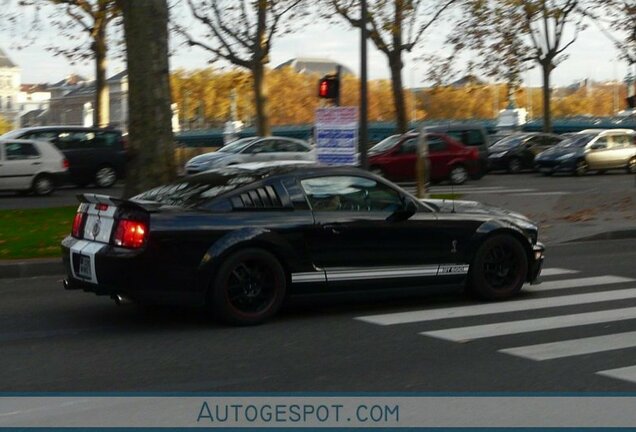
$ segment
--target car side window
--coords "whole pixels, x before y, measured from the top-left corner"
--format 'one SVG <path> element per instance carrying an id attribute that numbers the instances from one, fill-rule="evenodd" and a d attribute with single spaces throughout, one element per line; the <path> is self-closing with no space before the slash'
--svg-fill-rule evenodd
<path id="1" fill-rule="evenodd" d="M 301 146 L 294 142 L 290 141 L 280 140 L 276 140 L 274 143 L 274 151 L 277 152 L 297 152 L 302 151 L 304 150 L 300 149 Z"/>
<path id="2" fill-rule="evenodd" d="M 443 139 L 437 136 L 427 136 L 427 140 L 428 148 L 429 152 L 440 152 L 446 149 L 446 144 Z"/>
<path id="3" fill-rule="evenodd" d="M 253 154 L 264 153 L 268 153 L 275 152 L 275 142 L 271 140 L 265 140 L 267 141 L 262 141 L 254 144 L 246 149 L 245 153 Z"/>
<path id="4" fill-rule="evenodd" d="M 68 150 L 88 148 L 94 147 L 95 133 L 91 132 L 80 132 L 70 131 L 68 132 L 60 132 L 55 142 L 55 143 L 60 150 Z"/>
<path id="5" fill-rule="evenodd" d="M 412 154 L 416 152 L 417 146 L 417 138 L 410 138 L 401 144 L 400 151 L 401 154 Z"/>
<path id="6" fill-rule="evenodd" d="M 630 140 L 628 136 L 624 135 L 615 135 L 611 137 L 612 139 L 612 143 L 611 148 L 617 148 L 615 149 L 628 147 L 630 144 Z"/>
<path id="7" fill-rule="evenodd" d="M 38 140 L 51 141 L 57 137 L 57 133 L 52 131 L 43 131 L 41 132 L 36 132 L 30 133 L 24 136 L 25 139 L 31 139 Z"/>
<path id="8" fill-rule="evenodd" d="M 40 154 L 36 147 L 30 143 L 5 143 L 5 154 L 7 160 L 19 160 L 39 158 Z"/>
<path id="9" fill-rule="evenodd" d="M 301 180 L 301 183 L 313 211 L 343 211 L 366 212 L 386 212 L 391 213 L 403 206 L 402 198 L 398 192 L 390 187 L 373 179 L 354 176 L 327 176 Z"/>
<path id="10" fill-rule="evenodd" d="M 608 139 L 605 135 L 604 137 L 600 137 L 594 142 L 593 146 L 599 149 L 606 148 L 608 147 Z"/>

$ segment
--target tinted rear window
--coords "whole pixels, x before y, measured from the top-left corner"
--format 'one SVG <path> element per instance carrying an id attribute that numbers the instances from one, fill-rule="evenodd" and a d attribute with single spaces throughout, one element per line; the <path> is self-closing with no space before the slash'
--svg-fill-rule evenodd
<path id="1" fill-rule="evenodd" d="M 117 150 L 121 149 L 121 136 L 119 132 L 87 131 L 61 131 L 53 143 L 61 150 L 69 150 L 93 148 L 96 149 L 112 149 Z"/>
<path id="2" fill-rule="evenodd" d="M 241 172 L 234 170 L 226 171 L 209 172 L 200 176 L 196 176 L 171 184 L 158 187 L 142 193 L 132 198 L 134 200 L 158 202 L 165 205 L 186 207 L 191 208 L 203 206 L 213 199 L 223 194 L 259 180 L 262 177 L 257 175 L 252 171 L 245 170 Z"/>

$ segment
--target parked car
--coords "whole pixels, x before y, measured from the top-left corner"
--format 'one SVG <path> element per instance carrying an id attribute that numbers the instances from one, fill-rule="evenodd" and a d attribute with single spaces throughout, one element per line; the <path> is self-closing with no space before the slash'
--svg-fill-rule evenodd
<path id="1" fill-rule="evenodd" d="M 47 142 L 15 139 L 0 139 L 0 190 L 7 191 L 31 192 L 37 195 L 48 195 L 54 191 L 55 187 L 64 181 L 68 173 L 68 162 L 64 155 L 51 144 Z"/>
<path id="2" fill-rule="evenodd" d="M 585 175 L 590 169 L 602 173 L 609 169 L 624 169 L 629 173 L 636 173 L 636 131 L 629 129 L 608 129 L 604 130 L 589 129 L 580 132 L 566 139 L 556 146 L 539 154 L 535 159 L 535 164 L 538 170 L 546 176 L 556 172 L 568 172 L 578 175 Z"/>
<path id="3" fill-rule="evenodd" d="M 218 168 L 242 163 L 255 162 L 289 160 L 315 160 L 315 154 L 312 147 L 306 142 L 301 140 L 283 137 L 273 136 L 269 137 L 252 137 L 240 139 L 229 144 L 214 152 L 206 153 L 190 159 L 185 165 L 186 174 L 194 174 L 214 168 Z"/>
<path id="4" fill-rule="evenodd" d="M 240 165 L 207 171 L 148 191 L 126 201 L 90 193 L 79 196 L 81 203 L 72 225 L 72 233 L 62 241 L 63 258 L 66 274 L 65 287 L 141 302 L 165 302 L 207 307 L 215 317 L 234 324 L 258 324 L 274 316 L 288 296 L 356 291 L 414 289 L 419 292 L 436 287 L 463 288 L 485 299 L 500 300 L 516 295 L 525 283 L 536 281 L 544 258 L 544 246 L 537 241 L 538 227 L 521 215 L 471 202 L 455 201 L 452 206 L 443 200 L 421 201 L 383 178 L 357 168 L 286 164 L 250 169 Z"/>
<path id="5" fill-rule="evenodd" d="M 516 133 L 500 140 L 495 144 L 489 148 L 489 165 L 491 170 L 503 170 L 513 173 L 517 173 L 525 169 L 534 169 L 534 160 L 536 155 L 552 147 L 565 139 L 559 135 L 542 133 Z"/>
<path id="6" fill-rule="evenodd" d="M 63 153 L 69 163 L 69 178 L 71 182 L 79 186 L 85 186 L 91 183 L 103 188 L 111 187 L 117 180 L 125 176 L 126 153 L 124 140 L 120 130 L 75 126 L 45 126 L 20 129 L 9 132 L 0 138 L 9 139 L 18 139 L 41 140 L 50 142 Z"/>
<path id="7" fill-rule="evenodd" d="M 479 160 L 478 169 L 471 173 L 471 178 L 478 179 L 484 176 L 488 171 L 488 149 L 490 145 L 490 140 L 486 129 L 482 126 L 460 123 L 450 123 L 444 125 L 430 126 L 423 128 L 428 132 L 435 132 L 445 134 L 468 147 L 473 147 L 477 149 L 479 154 Z"/>
<path id="8" fill-rule="evenodd" d="M 474 147 L 469 148 L 445 134 L 437 133 L 425 133 L 428 145 L 429 177 L 431 181 L 442 181 L 447 180 L 454 184 L 463 184 L 471 176 L 475 176 L 480 170 L 480 159 L 478 149 Z M 402 135 L 392 135 L 369 149 L 369 166 L 371 171 L 395 181 L 412 181 L 415 177 L 418 141 L 419 133 L 409 133 Z"/>

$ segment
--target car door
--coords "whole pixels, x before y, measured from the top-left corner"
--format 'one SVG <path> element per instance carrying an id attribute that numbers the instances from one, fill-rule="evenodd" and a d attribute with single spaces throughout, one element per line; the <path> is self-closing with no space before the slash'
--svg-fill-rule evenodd
<path id="1" fill-rule="evenodd" d="M 609 135 L 608 168 L 622 168 L 626 166 L 633 153 L 630 149 L 631 142 L 631 138 L 627 135 L 620 133 Z"/>
<path id="2" fill-rule="evenodd" d="M 611 154 L 610 155 L 609 141 L 607 136 L 600 136 L 592 142 L 587 145 L 586 160 L 590 169 L 605 169 L 610 166 Z"/>
<path id="3" fill-rule="evenodd" d="M 430 162 L 430 176 L 431 180 L 439 181 L 445 179 L 448 175 L 450 171 L 450 162 L 454 157 L 453 153 L 450 151 L 446 142 L 441 135 L 433 134 L 427 134 L 428 153 Z"/>
<path id="4" fill-rule="evenodd" d="M 25 190 L 30 188 L 34 176 L 40 169 L 43 162 L 40 154 L 34 144 L 27 142 L 9 142 L 2 143 L 4 156 L 0 173 L 2 180 L 2 188 L 6 190 Z"/>
<path id="5" fill-rule="evenodd" d="M 444 245 L 444 238 L 450 235 L 449 230 L 437 230 L 437 215 L 421 203 L 410 202 L 417 210 L 410 218 L 392 219 L 398 210 L 402 210 L 411 198 L 404 196 L 391 186 L 376 179 L 354 175 L 331 175 L 300 179 L 301 186 L 306 195 L 315 219 L 314 228 L 307 233 L 307 245 L 315 265 L 326 272 L 329 290 L 333 291 L 414 286 L 420 286 L 436 278 Z"/>
<path id="6" fill-rule="evenodd" d="M 53 139 L 53 144 L 62 151 L 69 163 L 69 171 L 72 181 L 79 184 L 91 182 L 101 157 L 101 152 L 93 148 L 94 133 L 83 131 L 64 130 L 57 133 L 57 137 Z"/>
<path id="7" fill-rule="evenodd" d="M 391 179 L 412 181 L 415 177 L 416 154 L 418 137 L 409 137 L 400 142 L 396 147 L 390 156 L 391 160 L 390 166 L 386 167 L 386 173 Z"/>

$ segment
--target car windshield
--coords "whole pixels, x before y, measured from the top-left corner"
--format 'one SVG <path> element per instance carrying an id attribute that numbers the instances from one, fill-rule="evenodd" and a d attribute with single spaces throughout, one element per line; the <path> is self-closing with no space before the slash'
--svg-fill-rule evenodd
<path id="1" fill-rule="evenodd" d="M 567 138 L 556 146 L 563 148 L 580 148 L 585 146 L 592 139 L 597 135 L 595 134 L 578 134 Z"/>
<path id="2" fill-rule="evenodd" d="M 238 153 L 246 147 L 257 139 L 256 137 L 248 137 L 246 138 L 242 138 L 235 141 L 225 146 L 218 150 L 218 152 L 229 153 Z"/>
<path id="3" fill-rule="evenodd" d="M 369 153 L 380 153 L 390 149 L 396 145 L 399 140 L 401 136 L 399 135 L 393 135 L 388 137 L 381 141 L 371 148 L 369 149 Z"/>
<path id="4" fill-rule="evenodd" d="M 507 149 L 515 147 L 519 145 L 527 136 L 521 135 L 523 136 L 512 136 L 504 138 L 495 143 L 491 148 L 496 149 L 503 149 L 503 148 Z"/>
<path id="5" fill-rule="evenodd" d="M 133 201 L 150 201 L 171 206 L 179 206 L 187 208 L 192 208 L 197 207 L 222 194 L 233 190 L 237 188 L 253 182 L 263 177 L 255 171 L 231 168 L 217 170 L 211 171 L 170 184 L 157 187 L 142 193 L 132 198 Z"/>

